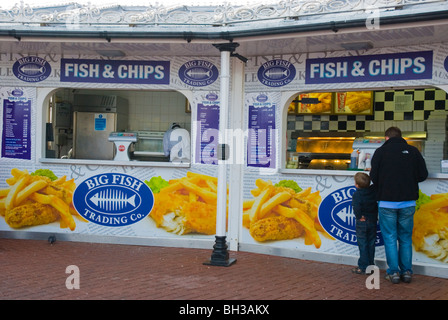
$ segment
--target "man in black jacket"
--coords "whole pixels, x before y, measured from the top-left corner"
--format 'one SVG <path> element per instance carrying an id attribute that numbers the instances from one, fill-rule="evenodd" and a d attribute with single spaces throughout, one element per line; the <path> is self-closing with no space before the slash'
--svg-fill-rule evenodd
<path id="1" fill-rule="evenodd" d="M 400 128 L 392 127 L 385 131 L 386 142 L 374 152 L 371 162 L 370 177 L 377 190 L 377 195 L 379 203 L 379 219 L 381 231 L 383 237 L 388 267 L 386 279 L 398 284 L 402 280 L 409 283 L 412 277 L 412 241 L 413 219 L 415 211 L 415 203 L 419 196 L 419 188 L 418 183 L 424 181 L 428 175 L 426 164 L 418 149 L 408 144 L 402 137 Z"/>

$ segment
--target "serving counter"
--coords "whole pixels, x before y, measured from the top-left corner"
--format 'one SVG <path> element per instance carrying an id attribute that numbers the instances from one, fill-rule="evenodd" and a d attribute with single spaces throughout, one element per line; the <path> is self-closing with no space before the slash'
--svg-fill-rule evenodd
<path id="1" fill-rule="evenodd" d="M 44 158 L 39 159 L 39 163 L 43 164 L 56 165 L 77 165 L 100 166 L 115 166 L 148 167 L 160 167 L 187 168 L 192 165 L 189 163 L 172 163 L 168 161 L 137 161 L 139 160 L 130 161 L 102 160 L 76 159 L 60 159 Z"/>

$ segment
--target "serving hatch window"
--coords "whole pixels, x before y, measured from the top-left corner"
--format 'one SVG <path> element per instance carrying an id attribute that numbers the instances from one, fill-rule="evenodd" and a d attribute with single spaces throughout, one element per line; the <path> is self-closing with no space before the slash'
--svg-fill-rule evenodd
<path id="1" fill-rule="evenodd" d="M 448 156 L 444 148 L 446 141 L 446 129 L 437 123 L 447 121 L 448 107 L 448 94 L 443 90 L 435 88 L 398 88 L 393 90 L 374 90 L 350 91 L 299 93 L 292 97 L 292 101 L 285 112 L 287 128 L 287 142 L 284 155 L 283 168 L 292 169 L 326 169 L 347 170 L 350 159 L 350 153 L 354 150 L 350 146 L 356 138 L 368 136 L 384 137 L 384 131 L 391 126 L 399 127 L 410 143 L 414 143 L 421 151 L 426 161 L 429 171 L 434 173 L 441 172 L 441 160 L 447 160 Z M 312 159 L 316 165 L 311 165 Z"/>
<path id="2" fill-rule="evenodd" d="M 117 147 L 109 138 L 112 132 L 131 132 L 142 138 L 129 146 L 129 160 L 169 162 L 169 157 L 164 157 L 162 139 L 165 132 L 175 123 L 190 132 L 191 128 L 191 114 L 186 97 L 181 93 L 174 91 L 152 91 L 69 89 L 59 89 L 52 94 L 48 106 L 46 121 L 46 158 L 69 159 L 113 160 Z"/>

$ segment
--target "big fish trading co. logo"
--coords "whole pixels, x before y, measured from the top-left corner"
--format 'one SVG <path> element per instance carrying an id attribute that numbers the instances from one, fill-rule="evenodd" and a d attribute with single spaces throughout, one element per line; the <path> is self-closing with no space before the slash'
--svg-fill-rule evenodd
<path id="1" fill-rule="evenodd" d="M 265 85 L 271 87 L 280 87 L 288 84 L 295 78 L 296 72 L 294 65 L 287 61 L 280 59 L 275 60 L 271 60 L 266 62 L 258 69 L 257 76 L 260 82 Z"/>
<path id="2" fill-rule="evenodd" d="M 357 245 L 356 230 L 356 219 L 353 211 L 352 202 L 352 196 L 357 187 L 351 186 L 335 190 L 321 202 L 318 213 L 319 220 L 323 228 L 333 237 L 339 240 L 352 245 Z M 377 227 L 376 246 L 382 246 L 383 242 L 378 226 Z"/>
<path id="3" fill-rule="evenodd" d="M 213 64 L 207 61 L 203 60 L 193 60 L 187 62 L 180 67 L 178 73 L 181 80 L 186 84 L 195 87 L 201 87 L 209 85 L 213 83 L 217 80 L 219 73 L 217 67 Z"/>
<path id="4" fill-rule="evenodd" d="M 48 78 L 51 73 L 51 67 L 49 63 L 45 59 L 34 56 L 29 56 L 18 59 L 14 64 L 12 70 L 15 76 L 20 80 L 33 83 L 42 81 Z"/>
<path id="5" fill-rule="evenodd" d="M 117 173 L 107 173 L 94 176 L 82 182 L 76 189 L 73 196 L 73 200 L 75 208 L 81 216 L 94 223 L 101 225 L 112 227 L 117 227 L 129 225 L 138 222 L 147 216 L 152 210 L 154 203 L 154 197 L 152 192 L 148 186 L 143 182 L 129 175 Z"/>

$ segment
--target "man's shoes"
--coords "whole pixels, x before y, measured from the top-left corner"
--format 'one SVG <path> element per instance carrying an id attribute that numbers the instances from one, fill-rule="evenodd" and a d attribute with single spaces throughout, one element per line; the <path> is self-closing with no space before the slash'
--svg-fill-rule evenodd
<path id="1" fill-rule="evenodd" d="M 398 284 L 400 281 L 400 275 L 398 273 L 394 273 L 392 274 L 386 274 L 385 279 L 393 283 L 394 284 Z"/>
<path id="2" fill-rule="evenodd" d="M 410 283 L 412 279 L 412 273 L 409 271 L 407 271 L 402 274 L 401 275 L 401 280 L 406 283 Z"/>

